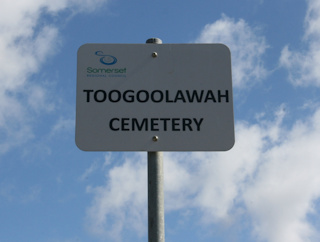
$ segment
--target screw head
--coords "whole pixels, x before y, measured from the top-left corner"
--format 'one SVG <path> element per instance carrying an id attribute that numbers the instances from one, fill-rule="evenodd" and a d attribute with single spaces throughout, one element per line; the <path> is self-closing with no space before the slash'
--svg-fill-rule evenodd
<path id="1" fill-rule="evenodd" d="M 152 139 L 154 142 L 158 141 L 159 139 L 159 137 L 157 136 L 153 136 Z"/>
<path id="2" fill-rule="evenodd" d="M 147 40 L 146 43 L 147 43 L 150 44 L 148 43 L 155 44 L 162 44 L 162 40 L 158 38 L 151 38 Z"/>
<path id="3" fill-rule="evenodd" d="M 152 58 L 153 56 L 154 58 L 158 56 L 158 53 L 157 52 L 153 52 L 152 54 Z"/>

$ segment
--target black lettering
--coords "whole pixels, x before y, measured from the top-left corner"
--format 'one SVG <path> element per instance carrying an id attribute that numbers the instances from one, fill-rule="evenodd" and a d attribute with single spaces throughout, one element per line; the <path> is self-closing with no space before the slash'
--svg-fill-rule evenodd
<path id="1" fill-rule="evenodd" d="M 195 131 L 193 130 L 201 131 L 201 126 L 203 122 L 204 118 L 197 119 L 197 118 L 158 118 L 144 118 L 140 121 L 139 119 L 135 118 L 112 118 L 109 122 L 109 126 L 110 130 L 115 131 L 148 131 L 150 126 L 150 131 L 161 131 L 159 130 L 168 131 L 168 122 L 171 121 L 171 131 Z"/>
<path id="2" fill-rule="evenodd" d="M 158 120 L 160 119 L 156 118 L 151 118 L 151 129 L 149 130 L 154 131 L 159 131 L 159 128 L 157 126 L 159 125 Z"/>
<path id="3" fill-rule="evenodd" d="M 162 102 L 163 100 L 163 92 L 160 90 L 154 90 L 151 94 L 151 100 L 156 103 Z M 159 98 L 157 99 L 155 98 L 155 94 L 158 93 L 159 93 Z"/>
<path id="4" fill-rule="evenodd" d="M 202 124 L 203 120 L 203 119 L 202 117 L 199 121 L 195 118 L 193 118 L 194 122 L 195 122 L 197 127 L 197 131 L 200 131 L 200 125 Z"/>
<path id="5" fill-rule="evenodd" d="M 82 91 L 87 93 L 87 96 L 86 101 L 89 102 L 90 102 L 90 93 L 94 91 L 92 90 L 84 90 Z"/>
<path id="6" fill-rule="evenodd" d="M 97 102 L 104 102 L 106 100 L 107 96 L 106 92 L 103 90 L 97 90 L 94 94 L 94 100 Z M 98 94 L 101 93 L 100 98 L 98 98 Z"/>
<path id="7" fill-rule="evenodd" d="M 170 91 L 166 90 L 166 102 L 168 103 L 172 103 L 173 101 L 174 100 L 170 100 L 169 97 L 169 92 Z"/>
<path id="8" fill-rule="evenodd" d="M 141 91 L 137 92 L 137 101 L 142 102 L 143 102 L 143 103 L 148 101 L 149 99 L 149 93 L 145 90 L 139 90 Z M 143 101 L 140 96 L 141 93 L 145 93 L 145 98 Z"/>
<path id="9" fill-rule="evenodd" d="M 112 102 L 119 102 L 121 99 L 121 92 L 117 90 L 113 90 L 109 92 L 109 101 Z M 113 99 L 113 94 L 115 93 L 117 94 L 117 98 Z"/>
<path id="10" fill-rule="evenodd" d="M 131 119 L 127 118 L 122 118 L 121 123 L 121 130 L 124 131 L 130 131 L 130 129 L 129 128 L 125 128 L 129 125 L 129 120 Z"/>
<path id="11" fill-rule="evenodd" d="M 202 102 L 202 98 L 203 96 L 204 90 L 201 90 L 200 95 L 197 94 L 199 93 L 195 90 L 193 90 L 192 95 L 190 94 L 189 90 L 186 90 L 187 97 L 190 103 L 191 101 L 191 104 L 194 100 L 195 98 L 197 102 Z"/>
<path id="12" fill-rule="evenodd" d="M 119 128 L 115 128 L 114 125 L 114 121 L 119 121 L 119 119 L 118 118 L 114 118 L 110 120 L 109 125 L 110 129 L 114 131 L 119 131 Z"/>
<path id="13" fill-rule="evenodd" d="M 178 90 L 176 94 L 176 96 L 174 102 L 177 102 L 177 100 L 183 100 L 181 101 L 186 102 L 185 97 L 184 98 L 183 94 L 181 90 Z"/>
<path id="14" fill-rule="evenodd" d="M 163 121 L 163 125 L 164 131 L 167 131 L 167 121 L 171 120 L 169 119 L 171 118 L 160 118 L 161 121 Z"/>
<path id="15" fill-rule="evenodd" d="M 123 93 L 123 97 L 124 101 L 129 102 L 134 102 L 134 95 L 133 95 L 134 93 L 134 91 L 132 90 L 127 90 Z M 127 95 L 130 91 L 131 94 L 132 92 L 133 94 Z"/>
<path id="16" fill-rule="evenodd" d="M 213 90 L 208 90 L 207 94 L 205 98 L 204 102 L 208 102 L 208 100 L 213 100 L 211 101 L 216 102 L 216 100 L 212 91 Z"/>
<path id="17" fill-rule="evenodd" d="M 225 98 L 227 103 L 229 102 L 229 99 L 228 90 L 226 90 L 224 95 L 221 94 L 221 90 L 218 90 L 218 101 L 221 102 L 221 98 L 225 97 L 223 98 Z"/>
<path id="18" fill-rule="evenodd" d="M 172 131 L 180 131 L 180 128 L 178 127 L 179 125 L 179 120 L 181 119 L 177 118 L 173 118 L 172 121 Z"/>
<path id="19" fill-rule="evenodd" d="M 139 125 L 139 123 L 137 119 L 135 118 L 133 118 L 132 121 L 132 130 L 135 131 L 135 127 L 138 127 L 136 128 L 140 131 L 144 128 L 142 127 L 146 127 L 143 129 L 146 131 L 148 131 L 148 119 L 146 118 L 145 117 Z"/>
<path id="20" fill-rule="evenodd" d="M 186 127 L 190 128 L 189 129 L 189 131 L 193 131 L 192 127 L 191 126 L 192 120 L 188 118 L 184 118 L 182 119 L 183 123 L 182 121 L 183 125 L 183 131 L 186 131 Z"/>

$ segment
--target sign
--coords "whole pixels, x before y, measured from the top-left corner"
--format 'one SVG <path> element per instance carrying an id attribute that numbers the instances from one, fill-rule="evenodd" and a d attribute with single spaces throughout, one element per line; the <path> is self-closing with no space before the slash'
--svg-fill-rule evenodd
<path id="1" fill-rule="evenodd" d="M 234 144 L 234 130 L 233 101 L 230 51 L 225 45 L 219 44 L 85 44 L 78 49 L 77 75 L 76 120 L 76 143 L 79 148 L 86 151 L 225 151 L 231 149 Z"/>

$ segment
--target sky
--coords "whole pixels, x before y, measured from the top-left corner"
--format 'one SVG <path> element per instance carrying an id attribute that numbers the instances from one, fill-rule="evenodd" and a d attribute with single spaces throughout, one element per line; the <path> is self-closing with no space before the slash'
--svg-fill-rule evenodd
<path id="1" fill-rule="evenodd" d="M 234 242 L 309 242 L 320 241 L 320 105 L 320 0 L 224 0 L 173 1 L 87 0 L 1 0 L 0 7 L 0 242 L 32 241 L 36 242 L 147 241 L 147 152 L 86 152 L 79 150 L 75 144 L 75 119 L 77 52 L 80 46 L 87 43 L 124 43 L 143 44 L 148 38 L 159 37 L 165 43 L 224 43 L 231 49 L 235 129 L 235 145 L 231 150 L 224 152 L 164 152 L 165 241 Z"/>

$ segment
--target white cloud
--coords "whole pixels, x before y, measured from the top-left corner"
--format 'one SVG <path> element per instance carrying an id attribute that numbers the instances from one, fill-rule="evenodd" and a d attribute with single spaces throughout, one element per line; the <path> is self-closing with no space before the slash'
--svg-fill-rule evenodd
<path id="1" fill-rule="evenodd" d="M 290 241 L 294 242 L 311 241 L 315 241 L 316 231 L 307 221 L 307 214 L 313 212 L 313 203 L 320 195 L 320 179 L 318 172 L 320 168 L 319 159 L 320 153 L 319 149 L 320 141 L 319 135 L 320 127 L 320 109 L 315 112 L 313 117 L 305 121 L 298 121 L 290 131 L 286 133 L 284 141 L 268 150 L 261 157 L 263 163 L 259 168 L 258 172 L 252 183 L 244 193 L 244 197 L 247 204 L 247 208 L 254 218 L 256 231 L 261 237 L 270 241 Z"/>
<path id="2" fill-rule="evenodd" d="M 6 0 L 2 0 L 0 11 L 0 70 L 1 74 L 0 79 L 0 131 L 1 135 L 0 146 L 0 153 L 6 152 L 11 147 L 25 142 L 33 136 L 32 127 L 30 123 L 34 112 L 54 110 L 54 104 L 49 101 L 46 97 L 49 92 L 43 84 L 30 80 L 31 75 L 39 71 L 41 64 L 57 50 L 59 43 L 59 31 L 57 27 L 52 24 L 45 21 L 42 17 L 50 15 L 58 19 L 58 14 L 64 11 L 69 11 L 74 14 L 80 11 L 91 11 L 98 7 L 108 0 L 82 0 L 78 1 L 74 0 L 58 0 L 54 1 L 38 0 L 20 0 L 14 1 Z"/>
<path id="3" fill-rule="evenodd" d="M 289 79 L 291 83 L 297 86 L 315 86 L 320 87 L 320 67 L 319 69 L 320 61 L 320 4 L 318 0 L 307 0 L 308 6 L 307 13 L 305 19 L 305 32 L 303 40 L 307 46 L 306 50 L 302 51 L 294 51 L 290 50 L 288 44 L 284 47 L 281 53 L 280 60 L 280 65 L 288 70 L 289 75 Z"/>
<path id="4" fill-rule="evenodd" d="M 66 133 L 67 132 L 69 133 L 74 131 L 75 125 L 75 120 L 73 119 L 67 119 L 60 117 L 56 123 L 53 127 L 51 132 L 51 136 L 53 136 L 62 132 Z"/>
<path id="5" fill-rule="evenodd" d="M 48 97 L 49 95 L 48 91 L 46 88 L 39 85 L 29 85 L 27 89 L 26 87 L 26 90 L 28 93 L 29 94 L 27 102 L 29 107 L 36 111 L 42 111 L 44 110 L 49 112 L 54 110 L 55 106 L 54 103 L 50 102 Z"/>
<path id="6" fill-rule="evenodd" d="M 201 152 L 189 153 L 164 153 L 165 205 L 167 213 L 178 210 L 184 210 L 198 208 L 203 212 L 201 220 L 207 224 L 223 220 L 227 220 L 231 217 L 229 213 L 234 206 L 234 201 L 243 187 L 243 183 L 253 172 L 264 143 L 263 138 L 265 134 L 257 126 L 240 123 L 237 127 L 238 140 L 237 144 L 231 152 L 225 153 L 205 153 Z M 135 221 L 135 230 L 142 235 L 146 235 L 147 187 L 147 167 L 146 154 L 133 155 L 130 159 L 126 156 L 124 164 L 112 168 L 108 171 L 106 185 L 88 189 L 94 196 L 93 202 L 88 211 L 88 225 L 91 232 L 99 236 L 105 236 L 117 241 L 122 241 L 121 235 L 123 230 L 132 226 L 131 221 Z"/>
<path id="7" fill-rule="evenodd" d="M 233 82 L 234 86 L 238 88 L 246 88 L 252 86 L 254 83 L 259 82 L 266 77 L 267 73 L 262 61 L 262 57 L 268 47 L 265 41 L 265 38 L 259 35 L 255 29 L 251 27 L 242 19 L 236 22 L 235 20 L 223 15 L 222 18 L 211 24 L 206 25 L 196 42 L 201 43 L 222 43 L 227 45 L 231 51 L 232 62 Z"/>
<path id="8" fill-rule="evenodd" d="M 99 168 L 97 161 L 94 161 L 90 167 L 83 173 L 79 179 L 80 181 L 84 181 L 85 180 L 95 171 Z"/>
<path id="9" fill-rule="evenodd" d="M 145 235 L 147 211 L 147 172 L 146 159 L 141 154 L 137 153 L 136 154 L 128 153 L 132 156 L 126 156 L 123 165 L 114 167 L 107 173 L 107 180 L 105 185 L 93 188 L 88 186 L 87 191 L 94 194 L 94 199 L 92 205 L 87 212 L 87 225 L 90 232 L 98 236 L 111 238 L 114 241 L 122 241 L 122 230 L 127 229 L 132 230 L 140 236 Z"/>
<path id="10" fill-rule="evenodd" d="M 320 155 L 320 136 L 320 108 L 309 118 L 296 121 L 292 128 L 284 128 L 283 121 L 286 114 L 283 104 L 275 113 L 273 120 L 260 119 L 258 124 L 248 124 L 244 122 L 237 122 L 236 129 L 236 143 L 233 149 L 227 152 L 164 153 L 165 207 L 167 214 L 173 211 L 202 211 L 198 221 L 208 225 L 220 223 L 231 224 L 236 221 L 241 221 L 242 216 L 248 216 L 252 222 L 253 235 L 258 240 L 274 242 L 283 241 L 297 242 L 304 241 L 315 241 L 318 235 L 316 230 L 308 220 L 308 215 L 320 213 L 314 207 L 314 201 L 320 197 L 320 178 L 318 174 L 320 167 L 319 159 Z M 146 181 L 147 170 L 146 163 L 146 155 L 139 154 L 130 158 L 126 157 L 123 164 L 112 168 L 108 171 L 106 185 L 88 189 L 95 196 L 92 205 L 88 210 L 88 222 L 93 233 L 110 236 L 121 241 L 121 232 L 126 228 L 130 228 L 130 221 L 136 221 L 134 230 L 146 235 L 142 228 L 146 229 L 146 198 L 147 194 Z"/>

